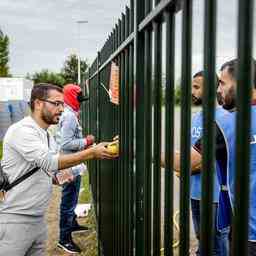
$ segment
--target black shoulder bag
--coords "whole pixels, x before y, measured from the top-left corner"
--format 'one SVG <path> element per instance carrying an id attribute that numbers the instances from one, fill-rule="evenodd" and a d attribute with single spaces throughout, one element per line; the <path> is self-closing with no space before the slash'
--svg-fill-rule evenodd
<path id="1" fill-rule="evenodd" d="M 0 163 L 0 201 L 4 201 L 5 197 L 5 193 L 14 187 L 19 184 L 32 175 L 41 168 L 37 167 L 36 167 L 31 170 L 20 177 L 13 182 L 11 183 L 9 182 L 7 174 L 4 172 Z"/>

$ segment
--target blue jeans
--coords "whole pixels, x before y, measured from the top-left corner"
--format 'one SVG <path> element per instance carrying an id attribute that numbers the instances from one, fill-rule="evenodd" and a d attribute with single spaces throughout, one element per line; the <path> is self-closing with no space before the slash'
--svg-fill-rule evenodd
<path id="1" fill-rule="evenodd" d="M 229 256 L 229 234 L 230 228 L 228 227 L 221 230 L 217 230 L 216 219 L 217 208 L 218 204 L 214 203 L 213 211 L 214 223 L 215 223 L 214 227 L 214 245 L 212 255 L 215 256 Z M 195 233 L 199 243 L 199 246 L 196 255 L 200 256 L 200 200 L 197 200 L 191 199 L 191 203 L 192 217 Z"/>
<path id="2" fill-rule="evenodd" d="M 81 176 L 79 175 L 71 182 L 63 185 L 61 202 L 60 209 L 60 241 L 65 242 L 66 242 L 70 241 L 71 237 L 71 233 L 74 226 L 78 225 L 76 221 L 76 216 L 74 211 L 77 205 L 78 201 L 80 186 L 81 180 Z"/>

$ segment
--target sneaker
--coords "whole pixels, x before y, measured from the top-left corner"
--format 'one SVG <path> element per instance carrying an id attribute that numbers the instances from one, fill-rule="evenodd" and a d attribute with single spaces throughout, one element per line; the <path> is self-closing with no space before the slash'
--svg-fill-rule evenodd
<path id="1" fill-rule="evenodd" d="M 73 254 L 82 252 L 81 251 L 81 249 L 72 241 L 64 243 L 66 242 L 63 242 L 59 241 L 57 245 L 58 247 L 67 252 Z"/>
<path id="2" fill-rule="evenodd" d="M 89 230 L 90 229 L 86 226 L 77 225 L 73 227 L 71 232 L 74 233 L 79 233 L 88 232 Z"/>

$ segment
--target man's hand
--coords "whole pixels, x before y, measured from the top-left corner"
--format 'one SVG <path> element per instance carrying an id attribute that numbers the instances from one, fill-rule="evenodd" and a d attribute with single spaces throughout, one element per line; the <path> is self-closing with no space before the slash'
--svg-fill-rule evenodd
<path id="1" fill-rule="evenodd" d="M 58 163 L 58 169 L 65 169 L 79 164 L 87 160 L 94 159 L 113 159 L 118 157 L 119 153 L 110 153 L 106 146 L 112 142 L 103 142 L 98 144 L 97 144 L 90 147 L 81 151 L 72 154 L 60 155 L 59 154 Z"/>
<path id="2" fill-rule="evenodd" d="M 69 169 L 64 169 L 60 171 L 56 174 L 56 181 L 57 181 L 59 185 L 63 185 L 65 183 L 69 183 L 75 180 L 73 179 L 75 178 L 70 169 L 68 168 Z"/>
<path id="3" fill-rule="evenodd" d="M 94 156 L 94 158 L 99 159 L 113 159 L 119 156 L 119 154 L 117 153 L 114 154 L 109 152 L 107 148 L 107 145 L 112 142 L 104 142 L 100 143 L 92 147 L 93 152 Z"/>
<path id="4" fill-rule="evenodd" d="M 88 147 L 92 145 L 93 145 L 93 144 L 95 141 L 95 137 L 94 136 L 90 134 L 91 135 L 87 135 L 85 139 L 86 141 L 86 147 Z"/>

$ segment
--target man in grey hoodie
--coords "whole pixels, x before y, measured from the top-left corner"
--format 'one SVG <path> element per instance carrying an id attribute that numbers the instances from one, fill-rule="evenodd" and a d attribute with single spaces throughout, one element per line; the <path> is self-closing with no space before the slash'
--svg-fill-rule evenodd
<path id="1" fill-rule="evenodd" d="M 2 167 L 4 171 L 8 176 L 11 183 L 35 167 L 41 168 L 28 178 L 7 192 L 4 201 L 0 203 L 0 256 L 6 255 L 17 256 L 25 255 L 28 256 L 39 256 L 44 255 L 47 236 L 47 230 L 44 218 L 48 205 L 51 194 L 52 186 L 52 177 L 54 173 L 60 170 L 74 166 L 81 163 L 86 160 L 95 159 L 113 159 L 118 155 L 110 154 L 106 148 L 107 142 L 100 143 L 95 146 L 73 154 L 61 155 L 56 152 L 56 148 L 54 144 L 54 140 L 47 131 L 48 127 L 53 124 L 58 124 L 60 115 L 63 111 L 64 102 L 62 88 L 49 84 L 39 84 L 34 86 L 31 93 L 31 115 L 12 125 L 8 130 L 4 138 L 3 145 L 3 152 Z"/>

